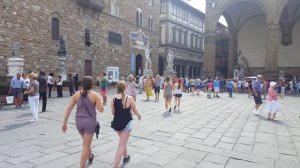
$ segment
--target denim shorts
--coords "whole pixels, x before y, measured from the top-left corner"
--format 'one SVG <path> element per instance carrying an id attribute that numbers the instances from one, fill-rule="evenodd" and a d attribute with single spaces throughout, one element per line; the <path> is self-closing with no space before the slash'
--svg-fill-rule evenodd
<path id="1" fill-rule="evenodd" d="M 130 132 L 131 131 L 133 126 L 132 127 L 133 123 L 132 125 L 132 120 L 130 121 L 129 122 L 126 126 L 122 131 L 126 131 Z"/>

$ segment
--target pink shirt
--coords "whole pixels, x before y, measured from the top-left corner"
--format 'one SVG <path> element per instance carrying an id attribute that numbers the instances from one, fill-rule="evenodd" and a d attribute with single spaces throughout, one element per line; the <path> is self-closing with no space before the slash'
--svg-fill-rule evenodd
<path id="1" fill-rule="evenodd" d="M 277 101 L 277 95 L 276 91 L 272 88 L 270 87 L 268 90 L 268 101 L 274 101 L 272 100 Z"/>
<path id="2" fill-rule="evenodd" d="M 207 86 L 208 86 L 208 89 L 212 89 L 213 87 L 213 83 L 211 82 L 209 82 Z"/>

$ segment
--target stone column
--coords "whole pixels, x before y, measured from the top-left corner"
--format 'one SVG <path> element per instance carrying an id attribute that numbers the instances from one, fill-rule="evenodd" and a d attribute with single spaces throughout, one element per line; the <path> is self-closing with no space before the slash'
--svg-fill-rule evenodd
<path id="1" fill-rule="evenodd" d="M 233 74 L 236 62 L 235 63 L 236 59 L 237 46 L 238 42 L 237 40 L 237 36 L 238 35 L 234 34 L 233 37 L 230 37 L 229 42 L 229 47 L 228 64 L 228 78 L 233 78 Z"/>
<path id="2" fill-rule="evenodd" d="M 267 27 L 267 46 L 265 64 L 265 72 L 270 75 L 273 75 L 271 76 L 277 75 L 278 67 L 278 55 L 280 40 L 280 34 L 281 36 L 280 28 L 279 24 L 269 24 Z"/>
<path id="3" fill-rule="evenodd" d="M 205 37 L 205 41 L 204 58 L 204 74 L 206 77 L 209 76 L 214 76 L 215 72 L 215 66 L 216 44 L 216 35 L 214 31 L 212 32 L 206 32 Z"/>

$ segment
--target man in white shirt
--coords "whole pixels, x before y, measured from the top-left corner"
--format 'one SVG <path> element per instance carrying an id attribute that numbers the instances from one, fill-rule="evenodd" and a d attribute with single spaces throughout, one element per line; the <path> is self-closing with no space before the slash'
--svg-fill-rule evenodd
<path id="1" fill-rule="evenodd" d="M 54 84 L 53 79 L 54 73 L 51 72 L 51 74 L 50 72 L 47 80 L 48 86 L 48 97 L 51 98 L 51 93 L 53 86 L 53 82 Z"/>

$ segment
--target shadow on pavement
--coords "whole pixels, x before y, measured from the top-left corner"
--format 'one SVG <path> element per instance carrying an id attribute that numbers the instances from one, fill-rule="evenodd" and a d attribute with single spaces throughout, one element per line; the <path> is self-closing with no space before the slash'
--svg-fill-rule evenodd
<path id="1" fill-rule="evenodd" d="M 171 117 L 171 113 L 173 112 L 169 113 L 168 111 L 165 112 L 161 115 L 165 118 L 167 118 Z"/>
<path id="2" fill-rule="evenodd" d="M 26 123 L 14 124 L 9 125 L 2 129 L 0 129 L 0 132 L 7 131 L 15 129 L 20 128 L 27 125 L 31 124 L 31 122 L 24 122 Z"/>

